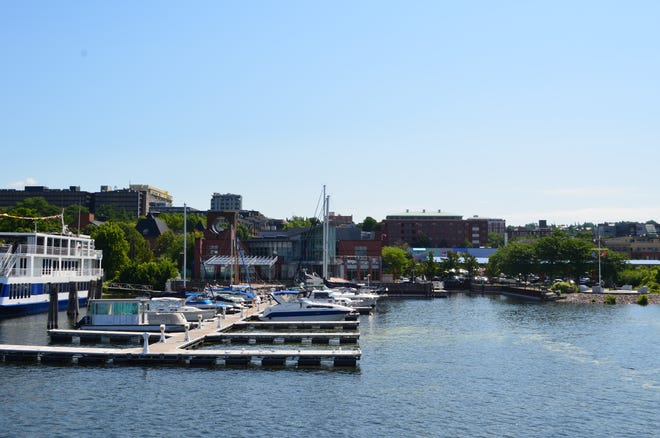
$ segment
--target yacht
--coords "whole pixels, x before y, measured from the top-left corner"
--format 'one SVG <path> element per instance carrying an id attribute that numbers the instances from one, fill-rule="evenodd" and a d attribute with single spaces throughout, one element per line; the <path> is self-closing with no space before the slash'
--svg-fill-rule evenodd
<path id="1" fill-rule="evenodd" d="M 270 293 L 270 297 L 277 303 L 265 309 L 259 320 L 270 321 L 336 321 L 358 317 L 356 310 L 350 307 L 334 303 L 316 301 L 301 297 L 299 291 L 278 291 Z"/>

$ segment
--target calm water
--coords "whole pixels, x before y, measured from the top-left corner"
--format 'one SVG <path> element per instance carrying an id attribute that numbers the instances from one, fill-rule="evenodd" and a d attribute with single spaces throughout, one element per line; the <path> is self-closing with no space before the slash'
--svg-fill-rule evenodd
<path id="1" fill-rule="evenodd" d="M 643 437 L 660 436 L 660 306 L 617 305 L 607 306 L 558 303 L 526 303 L 498 297 L 471 297 L 459 295 L 447 299 L 381 301 L 377 314 L 361 317 L 361 360 L 358 370 L 308 369 L 210 369 L 24 365 L 0 364 L 2 375 L 0 436 L 133 436 L 324 437 L 426 437 Z M 46 315 L 0 321 L 0 342 L 45 343 Z"/>

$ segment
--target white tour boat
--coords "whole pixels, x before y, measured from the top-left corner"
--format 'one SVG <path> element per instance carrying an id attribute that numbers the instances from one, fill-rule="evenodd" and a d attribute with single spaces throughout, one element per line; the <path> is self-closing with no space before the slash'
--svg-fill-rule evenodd
<path id="1" fill-rule="evenodd" d="M 22 315 L 49 311 L 50 295 L 57 296 L 59 310 L 67 309 L 70 294 L 76 293 L 80 306 L 86 305 L 89 293 L 102 286 L 103 272 L 101 265 L 102 252 L 95 249 L 94 240 L 89 236 L 70 233 L 63 226 L 63 232 L 56 234 L 36 232 L 0 232 L 0 315 Z"/>

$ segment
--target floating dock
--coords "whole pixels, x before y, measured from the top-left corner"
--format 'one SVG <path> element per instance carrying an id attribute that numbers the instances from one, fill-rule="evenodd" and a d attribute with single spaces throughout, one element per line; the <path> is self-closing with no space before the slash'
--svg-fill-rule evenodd
<path id="1" fill-rule="evenodd" d="M 322 367 L 356 367 L 361 357 L 361 350 L 357 348 L 335 348 L 318 349 L 310 348 L 307 344 L 320 343 L 339 345 L 346 343 L 357 343 L 360 334 L 355 331 L 359 325 L 359 321 L 316 321 L 266 322 L 246 320 L 257 315 L 258 310 L 247 311 L 242 320 L 242 315 L 232 315 L 204 321 L 200 326 L 185 332 L 165 333 L 118 332 L 52 329 L 48 331 L 52 342 L 67 342 L 74 345 L 57 346 L 0 345 L 0 362 L 41 363 L 69 365 L 92 364 L 96 365 L 209 366 Z M 244 342 L 251 344 L 270 342 L 274 344 L 298 342 L 304 345 L 299 348 L 271 349 L 246 347 L 241 349 L 197 349 L 206 342 Z M 86 342 L 141 344 L 135 347 L 89 347 L 79 345 Z M 256 329 L 280 330 L 273 332 L 261 332 Z M 245 333 L 238 332 L 237 328 L 249 331 Z M 302 330 L 297 333 L 290 330 Z M 329 330 L 324 333 L 317 330 Z"/>
<path id="2" fill-rule="evenodd" d="M 231 327 L 234 330 L 256 329 L 263 330 L 338 330 L 357 330 L 359 326 L 359 320 L 345 321 L 265 321 L 245 319 L 233 323 Z"/>
<path id="3" fill-rule="evenodd" d="M 140 350 L 108 348 L 81 348 L 46 346 L 0 345 L 0 359 L 4 362 L 64 364 L 127 365 L 155 365 L 208 366 L 271 366 L 318 367 L 322 366 L 337 367 L 355 367 L 361 355 L 360 350 L 265 350 L 255 349 L 233 350 L 178 350 L 166 352 L 144 352 Z"/>
<path id="4" fill-rule="evenodd" d="M 335 333 L 319 332 L 257 332 L 252 331 L 236 333 L 226 332 L 206 335 L 205 342 L 219 342 L 228 344 L 239 343 L 257 344 L 258 343 L 287 344 L 291 343 L 314 344 L 328 344 L 332 345 L 347 344 L 356 344 L 359 338 L 359 332 L 339 332 Z"/>

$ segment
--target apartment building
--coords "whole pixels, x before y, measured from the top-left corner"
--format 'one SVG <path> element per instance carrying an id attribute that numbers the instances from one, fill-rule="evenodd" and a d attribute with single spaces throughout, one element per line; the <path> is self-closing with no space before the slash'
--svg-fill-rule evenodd
<path id="1" fill-rule="evenodd" d="M 498 229 L 505 228 L 504 219 L 497 219 L 481 218 L 476 216 L 466 219 L 459 215 L 440 211 L 430 212 L 424 210 L 420 212 L 407 212 L 403 213 L 388 215 L 382 224 L 382 239 L 388 245 L 393 245 L 403 241 L 412 247 L 447 247 L 471 245 L 476 247 L 487 246 L 489 228 Z"/>

